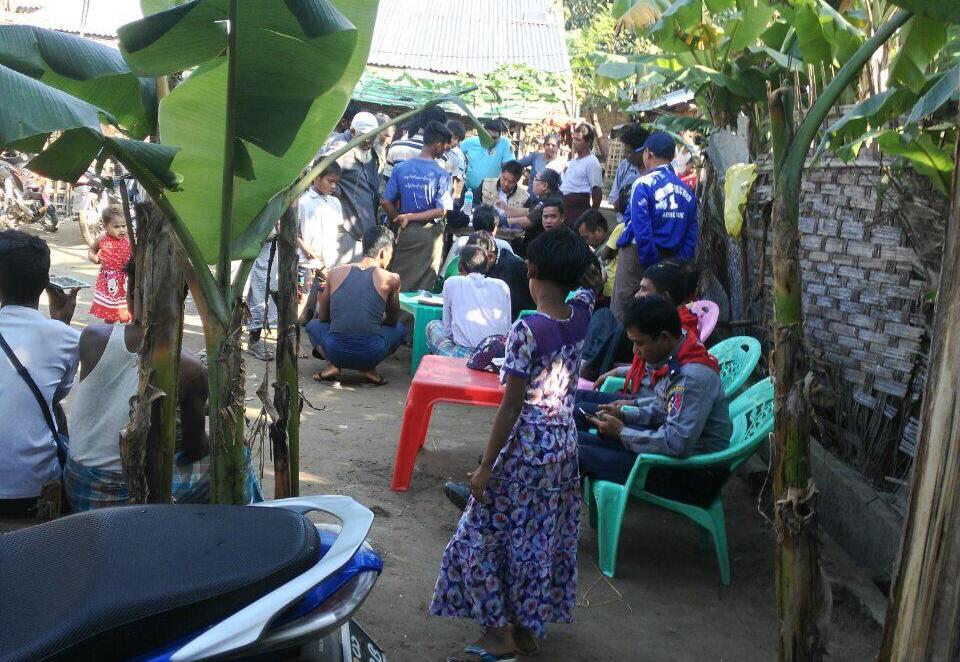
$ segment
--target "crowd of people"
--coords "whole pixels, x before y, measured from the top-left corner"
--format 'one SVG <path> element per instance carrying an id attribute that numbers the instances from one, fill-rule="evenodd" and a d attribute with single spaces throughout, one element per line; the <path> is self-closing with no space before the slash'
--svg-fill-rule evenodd
<path id="1" fill-rule="evenodd" d="M 570 622 L 575 604 L 582 476 L 623 482 L 639 452 L 684 457 L 726 447 L 731 431 L 717 364 L 699 341 L 695 318 L 686 306 L 695 295 L 697 275 L 690 262 L 697 247 L 696 195 L 673 166 L 677 147 L 671 135 L 630 124 L 618 134 L 627 151 L 605 196 L 614 212 L 603 213 L 603 169 L 595 154 L 596 130 L 585 122 L 573 126 L 569 155 L 562 155 L 560 137 L 547 133 L 539 150 L 517 158 L 502 122 L 493 120 L 483 126 L 494 142 L 486 146 L 438 107 L 430 107 L 397 133 L 377 131 L 388 119 L 351 109 L 317 156 L 371 134 L 324 169 L 297 203 L 300 318 L 315 357 L 324 361 L 314 379 L 337 382 L 353 370 L 366 387 L 387 383 L 378 366 L 409 338 L 410 319 L 400 308 L 400 292 L 440 290 L 443 316 L 426 326 L 429 351 L 463 359 L 478 369 L 499 370 L 505 391 L 481 459 L 468 484 L 447 483 L 445 491 L 462 512 L 456 532 L 444 551 L 430 614 L 474 619 L 484 630 L 459 660 L 511 660 L 516 652 L 532 654 L 550 623 Z M 77 297 L 49 284 L 50 252 L 43 240 L 20 232 L 0 232 L 0 341 L 9 365 L 0 370 L 0 415 L 11 423 L 0 444 L 0 516 L 31 514 L 47 484 L 62 478 L 71 507 L 78 511 L 126 502 L 118 436 L 129 418 L 128 402 L 137 389 L 137 350 L 144 334 L 131 298 L 133 264 L 122 213 L 106 210 L 103 235 L 88 256 L 100 266 L 92 312 L 106 322 L 80 331 L 69 326 Z M 209 446 L 205 430 L 207 391 L 204 365 L 186 350 L 181 361 L 178 443 L 173 491 L 178 502 L 209 499 Z M 275 320 L 276 262 L 272 234 L 265 242 L 251 272 L 246 294 L 251 311 L 248 351 L 259 359 L 270 359 L 263 333 Z M 648 491 L 697 504 L 709 502 L 724 483 L 724 474 L 652 470 L 646 483 Z M 627 378 L 623 393 L 609 394 L 577 387 L 581 376 L 599 382 L 614 374 Z M 72 388 L 77 392 L 68 427 L 59 404 Z M 246 498 L 262 498 L 251 466 Z M 45 288 L 51 305 L 49 320 L 37 310 Z M 69 451 L 57 442 L 69 426 Z"/>

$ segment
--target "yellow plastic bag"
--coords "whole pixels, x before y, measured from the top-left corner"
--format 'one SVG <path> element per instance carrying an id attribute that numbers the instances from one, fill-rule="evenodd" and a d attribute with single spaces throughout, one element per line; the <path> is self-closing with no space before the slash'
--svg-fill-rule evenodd
<path id="1" fill-rule="evenodd" d="M 727 232 L 733 239 L 739 239 L 744 221 L 744 215 L 750 192 L 757 176 L 755 163 L 746 164 L 738 163 L 729 167 L 726 172 L 724 187 L 725 200 L 724 205 L 724 221 Z"/>

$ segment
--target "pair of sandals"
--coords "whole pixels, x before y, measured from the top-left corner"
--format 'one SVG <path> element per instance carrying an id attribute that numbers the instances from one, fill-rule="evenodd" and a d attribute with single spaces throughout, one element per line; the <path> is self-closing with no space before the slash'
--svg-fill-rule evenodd
<path id="1" fill-rule="evenodd" d="M 464 654 L 475 656 L 475 659 L 466 660 L 462 658 L 453 656 L 447 658 L 447 662 L 516 662 L 518 653 L 526 657 L 533 657 L 539 653 L 539 646 L 535 645 L 529 649 L 525 649 L 519 648 L 514 652 L 497 655 L 490 652 L 478 644 L 470 644 L 464 648 Z"/>

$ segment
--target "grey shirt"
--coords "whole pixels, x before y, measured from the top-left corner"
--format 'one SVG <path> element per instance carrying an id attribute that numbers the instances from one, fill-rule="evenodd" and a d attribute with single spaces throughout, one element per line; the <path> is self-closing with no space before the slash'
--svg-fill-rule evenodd
<path id="1" fill-rule="evenodd" d="M 364 232 L 376 224 L 376 211 L 379 204 L 379 159 L 374 149 L 365 152 L 357 147 L 337 159 L 342 171 L 336 194 L 341 203 L 344 218 L 342 228 L 357 241 L 361 241 Z"/>
<path id="2" fill-rule="evenodd" d="M 671 366 L 670 373 L 655 384 L 653 397 L 638 397 L 636 408 L 625 407 L 623 411 L 626 425 L 621 432 L 620 439 L 625 448 L 636 453 L 652 453 L 680 458 L 725 450 L 729 445 L 733 427 L 729 419 L 728 402 L 718 373 L 708 366 L 697 363 L 680 364 L 672 355 L 668 360 Z"/>

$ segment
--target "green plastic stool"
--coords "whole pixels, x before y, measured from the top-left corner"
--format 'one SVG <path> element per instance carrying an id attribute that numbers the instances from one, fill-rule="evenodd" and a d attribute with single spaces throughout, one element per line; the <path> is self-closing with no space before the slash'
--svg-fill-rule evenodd
<path id="1" fill-rule="evenodd" d="M 682 459 L 650 454 L 638 455 L 626 482 L 622 484 L 586 478 L 584 484 L 584 497 L 588 509 L 590 525 L 598 530 L 599 564 L 602 574 L 614 578 L 620 533 L 627 504 L 631 497 L 680 514 L 694 521 L 698 526 L 701 545 L 713 538 L 722 583 L 725 587 L 731 582 L 724 511 L 720 492 L 707 509 L 664 498 L 644 491 L 645 480 L 652 467 L 668 467 L 674 469 L 700 469 L 722 467 L 728 469 L 728 479 L 754 452 L 773 429 L 773 383 L 768 377 L 749 388 L 730 405 L 730 414 L 734 430 L 727 450 Z"/>
<path id="2" fill-rule="evenodd" d="M 425 329 L 429 322 L 436 319 L 442 319 L 442 307 L 418 303 L 420 292 L 402 292 L 399 296 L 401 309 L 411 314 L 414 320 L 413 331 L 413 337 L 411 343 L 411 375 L 414 375 L 423 356 L 429 353 Z"/>

